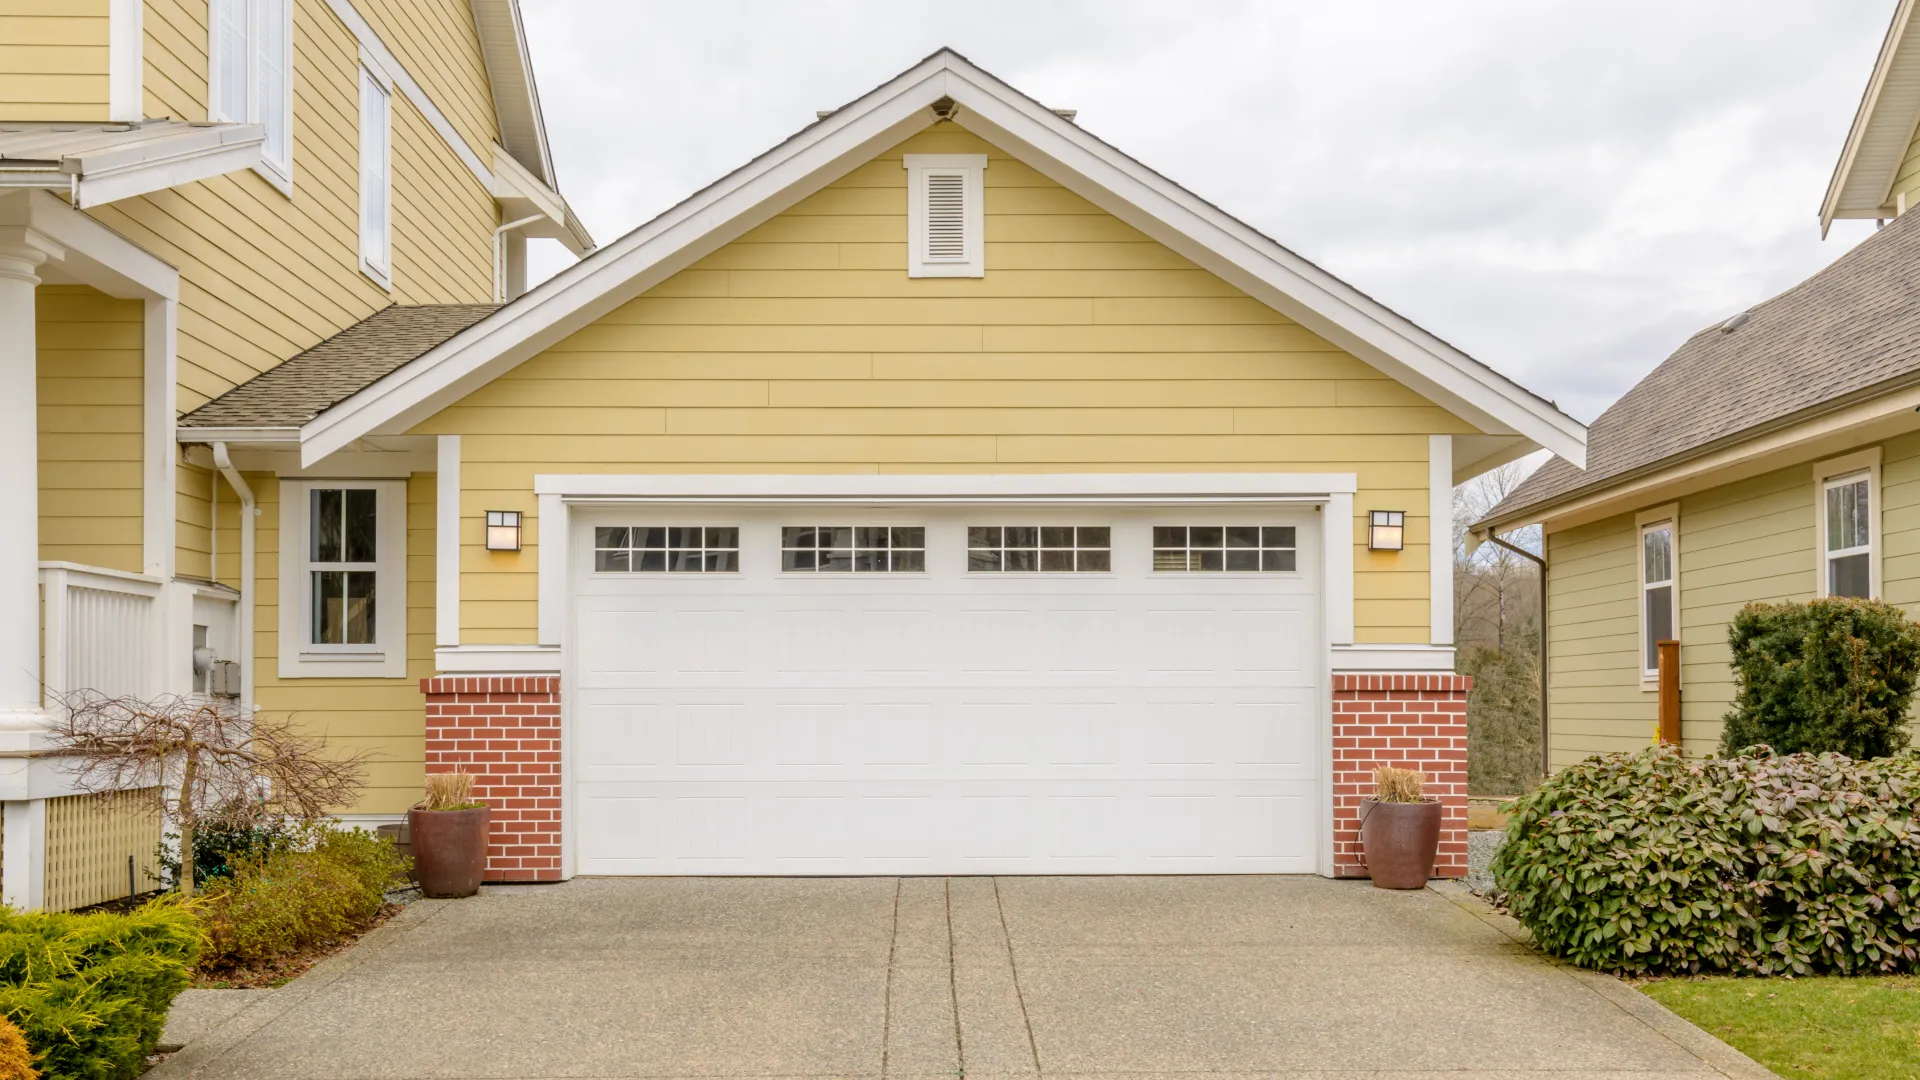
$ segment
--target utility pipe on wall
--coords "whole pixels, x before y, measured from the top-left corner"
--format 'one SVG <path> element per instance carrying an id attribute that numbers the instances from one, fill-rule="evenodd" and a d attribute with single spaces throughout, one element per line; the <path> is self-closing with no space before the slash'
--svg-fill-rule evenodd
<path id="1" fill-rule="evenodd" d="M 256 708 L 254 697 L 256 653 L 254 635 L 255 534 L 256 508 L 254 494 L 242 475 L 233 465 L 225 442 L 216 442 L 211 445 L 216 467 L 236 493 L 239 499 L 241 521 L 239 607 L 237 618 L 241 669 L 241 705 L 249 716 Z"/>

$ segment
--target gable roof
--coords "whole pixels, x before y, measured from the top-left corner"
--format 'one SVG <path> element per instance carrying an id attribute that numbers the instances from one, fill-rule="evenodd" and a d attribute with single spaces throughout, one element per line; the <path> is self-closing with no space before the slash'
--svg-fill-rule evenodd
<path id="1" fill-rule="evenodd" d="M 1912 18 L 1915 0 L 1899 0 L 1822 204 L 1821 213 L 1822 236 L 1835 218 L 1892 219 L 1897 209 L 1888 203 L 1890 190 L 1920 122 L 1920 31 Z"/>
<path id="2" fill-rule="evenodd" d="M 1752 308 L 1745 322 L 1728 331 L 1735 319 L 1699 331 L 1597 419 L 1590 429 L 1591 458 L 1584 472 L 1555 459 L 1545 463 L 1473 527 L 1525 523 L 1558 502 L 1908 383 L 1920 382 L 1920 213 L 1912 212 L 1893 221 L 1813 277 Z"/>
<path id="3" fill-rule="evenodd" d="M 962 125 L 1151 237 L 1488 433 L 1514 435 L 1576 462 L 1585 461 L 1585 428 L 1554 406 L 1029 98 L 950 49 L 943 49 L 858 99 L 824 116 L 769 151 L 557 275 L 493 314 L 322 412 L 300 430 L 303 460 L 312 463 L 366 435 L 400 433 L 934 122 L 935 102 L 954 102 Z"/>
<path id="4" fill-rule="evenodd" d="M 184 440 L 196 429 L 235 428 L 295 428 L 341 400 L 491 314 L 499 306 L 490 304 L 389 306 L 186 414 L 177 424 Z"/>
<path id="5" fill-rule="evenodd" d="M 544 185 L 557 190 L 541 107 L 534 77 L 518 0 L 472 0 L 472 9 L 493 96 L 502 147 Z"/>

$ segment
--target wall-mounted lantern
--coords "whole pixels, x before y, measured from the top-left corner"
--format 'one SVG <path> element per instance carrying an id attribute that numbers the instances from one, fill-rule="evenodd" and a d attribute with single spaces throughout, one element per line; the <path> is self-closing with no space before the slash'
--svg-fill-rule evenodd
<path id="1" fill-rule="evenodd" d="M 485 547 L 491 551 L 519 551 L 521 546 L 521 511 L 486 511 L 486 526 Z"/>
<path id="2" fill-rule="evenodd" d="M 1370 550 L 1381 551 L 1401 551 L 1404 546 L 1404 526 L 1405 512 L 1393 510 L 1372 510 L 1370 514 L 1370 523 L 1368 545 Z"/>

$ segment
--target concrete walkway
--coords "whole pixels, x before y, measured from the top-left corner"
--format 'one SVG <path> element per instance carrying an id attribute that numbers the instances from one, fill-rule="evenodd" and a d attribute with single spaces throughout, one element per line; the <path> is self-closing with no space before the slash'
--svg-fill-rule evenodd
<path id="1" fill-rule="evenodd" d="M 1291 1080 L 1637 1080 L 1763 1078 L 1772 1075 L 1618 982 L 1545 963 L 1513 939 L 1511 927 L 1454 886 L 1403 894 L 1311 877 L 581 880 L 557 886 L 490 889 L 474 900 L 419 903 L 355 947 L 194 1037 L 149 1078 L 299 1078 L 1034 1077 L 1285 1077 Z"/>

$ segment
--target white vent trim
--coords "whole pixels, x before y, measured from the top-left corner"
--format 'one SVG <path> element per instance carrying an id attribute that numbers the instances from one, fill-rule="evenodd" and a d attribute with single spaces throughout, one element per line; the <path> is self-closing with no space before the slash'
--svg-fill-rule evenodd
<path id="1" fill-rule="evenodd" d="M 984 275 L 984 207 L 983 174 L 988 162 L 984 154 L 931 155 L 905 154 L 902 161 L 909 174 L 909 277 L 979 277 Z"/>

